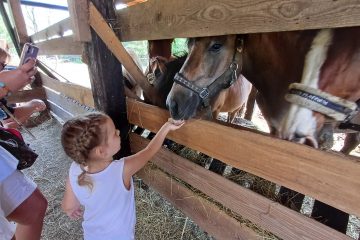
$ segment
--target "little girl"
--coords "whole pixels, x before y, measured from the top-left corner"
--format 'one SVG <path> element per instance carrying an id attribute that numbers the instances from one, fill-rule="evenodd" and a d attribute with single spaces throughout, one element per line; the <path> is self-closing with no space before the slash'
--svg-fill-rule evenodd
<path id="1" fill-rule="evenodd" d="M 179 129 L 184 123 L 184 121 L 168 121 L 161 128 L 145 149 L 133 155 L 116 160 L 112 159 L 113 155 L 117 153 L 120 149 L 120 132 L 116 129 L 114 124 L 110 117 L 102 113 L 98 112 L 80 116 L 66 122 L 63 127 L 61 141 L 66 154 L 74 160 L 70 167 L 69 176 L 66 182 L 66 187 L 64 197 L 62 203 L 62 207 L 66 214 L 71 218 L 78 218 L 82 216 L 81 204 L 84 208 L 83 221 L 84 240 L 98 240 L 103 239 L 112 240 L 127 240 L 134 239 L 135 223 L 136 223 L 134 189 L 132 176 L 144 166 L 158 151 L 161 147 L 164 140 L 169 131 Z"/>

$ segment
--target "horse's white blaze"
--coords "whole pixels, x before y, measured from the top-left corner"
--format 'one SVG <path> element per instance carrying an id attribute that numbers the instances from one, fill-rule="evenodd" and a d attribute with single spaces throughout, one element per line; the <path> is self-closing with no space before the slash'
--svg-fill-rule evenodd
<path id="1" fill-rule="evenodd" d="M 314 88 L 318 88 L 318 84 L 320 72 L 321 68 L 325 61 L 327 56 L 327 52 L 330 45 L 332 41 L 333 34 L 332 30 L 328 29 L 324 29 L 319 32 L 314 39 L 311 46 L 310 50 L 306 55 L 304 67 L 302 76 L 301 83 Z M 304 108 L 292 103 L 288 112 L 281 125 L 280 132 L 281 136 L 286 139 L 292 140 L 296 132 L 298 135 L 307 136 L 313 138 L 315 134 L 316 128 L 316 120 L 313 115 L 311 110 Z"/>

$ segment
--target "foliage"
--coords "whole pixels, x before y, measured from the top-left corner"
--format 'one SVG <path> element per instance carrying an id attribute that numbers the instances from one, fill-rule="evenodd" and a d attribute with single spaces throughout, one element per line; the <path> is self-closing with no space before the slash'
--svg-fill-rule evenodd
<path id="1" fill-rule="evenodd" d="M 174 41 L 172 45 L 172 54 L 176 56 L 182 56 L 186 53 L 188 52 L 187 41 L 187 39 L 183 38 L 176 38 L 178 39 L 174 39 Z"/>
<path id="2" fill-rule="evenodd" d="M 0 21 L 0 39 L 4 39 L 9 44 L 10 50 L 9 50 L 11 55 L 13 56 L 16 55 L 16 51 L 9 34 L 6 28 L 4 21 L 3 16 L 1 16 Z"/>

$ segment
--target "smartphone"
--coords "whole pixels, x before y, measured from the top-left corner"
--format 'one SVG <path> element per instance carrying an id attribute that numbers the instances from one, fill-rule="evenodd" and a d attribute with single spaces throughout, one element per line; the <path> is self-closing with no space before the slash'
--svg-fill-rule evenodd
<path id="1" fill-rule="evenodd" d="M 21 54 L 19 66 L 23 65 L 31 59 L 36 59 L 39 51 L 39 48 L 36 46 L 30 43 L 25 43 Z"/>

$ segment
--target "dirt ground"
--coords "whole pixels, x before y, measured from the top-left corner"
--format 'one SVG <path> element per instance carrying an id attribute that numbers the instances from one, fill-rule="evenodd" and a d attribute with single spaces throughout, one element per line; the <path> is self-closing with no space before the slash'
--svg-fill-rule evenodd
<path id="1" fill-rule="evenodd" d="M 61 124 L 54 118 L 53 118 L 35 127 L 30 129 L 37 139 L 32 139 L 28 134 L 22 133 L 29 144 L 33 147 L 40 156 L 33 166 L 24 172 L 35 181 L 49 202 L 49 206 L 46 214 L 42 239 L 47 240 L 73 240 L 82 239 L 81 221 L 71 221 L 61 210 L 60 205 L 64 190 L 64 184 L 71 161 L 64 153 L 61 147 L 60 138 Z M 194 239 L 205 240 L 215 239 L 204 232 L 188 218 L 175 208 L 158 194 L 150 189 L 141 187 L 141 180 L 135 178 L 135 183 L 137 215 L 136 239 L 145 240 L 158 240 L 177 239 L 192 240 Z M 351 215 L 351 222 L 348 228 L 348 235 L 357 239 L 360 226 L 360 219 Z M 312 198 L 307 198 L 307 202 L 303 205 L 303 214 L 311 214 L 311 206 L 313 202 Z M 262 121 L 261 116 L 257 120 L 256 124 L 262 128 Z M 275 238 L 263 237 L 263 239 L 277 239 Z"/>

